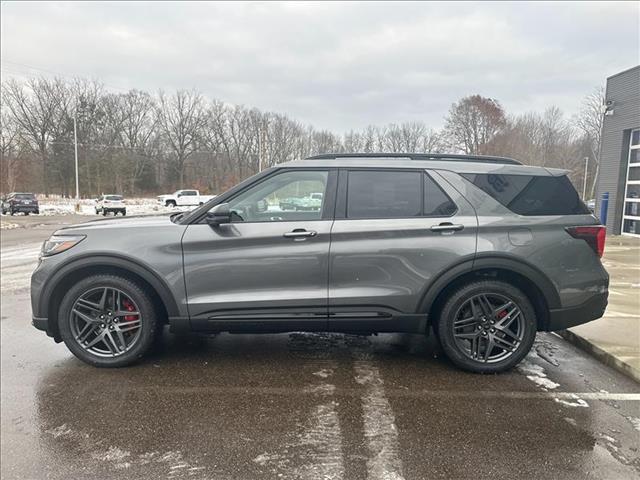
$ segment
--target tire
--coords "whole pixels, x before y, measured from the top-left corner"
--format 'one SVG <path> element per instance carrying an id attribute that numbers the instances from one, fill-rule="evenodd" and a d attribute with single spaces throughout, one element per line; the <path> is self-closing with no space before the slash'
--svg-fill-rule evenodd
<path id="1" fill-rule="evenodd" d="M 102 209 L 102 215 L 105 216 L 107 215 L 108 211 L 106 209 Z"/>
<path id="2" fill-rule="evenodd" d="M 10 209 L 10 215 L 13 216 L 15 215 L 15 211 L 12 209 Z"/>
<path id="3" fill-rule="evenodd" d="M 95 210 L 95 214 L 98 215 L 99 215 L 100 211 L 96 208 Z"/>
<path id="4" fill-rule="evenodd" d="M 122 213 L 122 216 L 126 216 L 126 210 L 124 210 L 120 213 Z"/>
<path id="5" fill-rule="evenodd" d="M 172 208 L 176 207 L 176 202 L 174 201 L 167 201 L 165 205 L 167 207 L 172 207 Z"/>
<path id="6" fill-rule="evenodd" d="M 529 299 L 521 290 L 501 281 L 485 280 L 464 285 L 452 293 L 445 302 L 438 319 L 436 331 L 446 355 L 457 366 L 465 370 L 477 373 L 497 373 L 511 369 L 525 357 L 532 347 L 537 332 L 537 321 L 535 311 Z M 493 344 L 488 353 L 486 348 Z"/>
<path id="7" fill-rule="evenodd" d="M 26 216 L 28 216 L 30 213 L 31 212 L 25 211 L 24 214 Z"/>
<path id="8" fill-rule="evenodd" d="M 58 324 L 61 337 L 65 344 L 74 355 L 85 363 L 98 367 L 122 367 L 130 365 L 140 360 L 149 350 L 154 340 L 159 322 L 149 293 L 138 284 L 124 277 L 103 274 L 86 277 L 74 285 L 63 298 L 58 313 Z M 128 331 L 124 331 L 123 335 L 135 335 L 129 338 L 131 345 L 116 354 L 112 352 L 118 348 L 115 344 L 110 344 L 111 354 L 95 353 L 80 344 L 73 331 L 78 329 L 74 324 L 76 316 L 72 316 L 73 307 L 84 309 L 85 316 L 91 311 L 80 305 L 76 307 L 76 302 L 85 295 L 102 295 L 101 289 L 118 290 L 124 299 L 128 298 L 137 309 L 139 322 L 139 327 L 135 330 L 127 325 Z M 117 317 L 120 321 L 116 322 L 116 317 L 111 317 L 111 327 L 120 328 L 126 321 L 133 322 L 127 316 Z M 99 342 L 96 346 L 106 350 L 107 344 Z M 107 296 L 106 305 L 111 305 L 112 297 Z M 116 332 L 112 329 L 113 337 L 117 340 Z M 106 327 L 107 323 L 97 325 L 96 329 L 101 325 Z M 99 322 L 99 318 L 95 318 L 95 322 L 90 323 Z"/>

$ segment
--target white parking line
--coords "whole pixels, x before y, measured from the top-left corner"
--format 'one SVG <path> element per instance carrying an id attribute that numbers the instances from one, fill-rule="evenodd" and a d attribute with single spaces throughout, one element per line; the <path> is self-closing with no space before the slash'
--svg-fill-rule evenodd
<path id="1" fill-rule="evenodd" d="M 365 391 L 362 395 L 362 401 L 364 429 L 364 434 L 367 441 L 370 457 L 367 461 L 368 480 L 403 480 L 402 465 L 399 456 L 398 433 L 393 412 L 385 393 L 383 382 L 378 369 L 367 360 L 356 360 L 354 364 L 356 375 L 356 382 L 365 387 Z"/>

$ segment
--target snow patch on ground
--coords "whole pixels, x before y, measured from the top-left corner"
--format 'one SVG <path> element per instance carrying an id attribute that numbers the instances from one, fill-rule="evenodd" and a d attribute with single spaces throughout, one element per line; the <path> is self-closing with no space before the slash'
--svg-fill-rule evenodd
<path id="1" fill-rule="evenodd" d="M 531 381 L 535 383 L 539 386 L 547 390 L 553 390 L 561 385 L 548 379 L 544 368 L 538 365 L 531 362 L 525 360 L 518 366 L 518 370 L 522 373 Z"/>
<path id="2" fill-rule="evenodd" d="M 1 222 L 0 223 L 0 228 L 1 230 L 5 230 L 19 228 L 19 224 L 3 221 Z"/>
<path id="3" fill-rule="evenodd" d="M 365 360 L 359 360 L 354 363 L 356 375 L 355 379 L 357 383 L 365 387 L 365 392 L 362 396 L 362 401 L 364 433 L 368 446 L 370 457 L 367 462 L 368 478 L 374 480 L 400 480 L 404 478 L 402 472 L 402 465 L 399 455 L 399 448 L 398 433 L 394 414 L 384 390 L 384 384 L 378 368 L 369 361 Z"/>
<path id="4" fill-rule="evenodd" d="M 556 397 L 554 399 L 555 402 L 562 404 L 569 407 L 583 407 L 588 408 L 589 404 L 585 400 L 581 399 L 578 395 L 572 394 L 571 393 L 570 398 L 574 400 L 568 400 Z"/>
<path id="5" fill-rule="evenodd" d="M 640 418 L 628 416 L 624 417 L 630 422 L 635 430 L 640 431 Z"/>

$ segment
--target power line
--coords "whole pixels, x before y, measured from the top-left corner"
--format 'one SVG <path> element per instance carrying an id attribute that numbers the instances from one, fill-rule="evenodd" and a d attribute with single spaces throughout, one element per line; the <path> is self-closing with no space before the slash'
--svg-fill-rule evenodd
<path id="1" fill-rule="evenodd" d="M 17 74 L 32 73 L 27 71 L 20 72 L 19 67 L 20 68 L 33 70 L 73 80 L 77 79 L 92 80 L 85 76 L 66 74 L 48 69 L 9 60 L 1 59 L 0 63 L 5 64 L 2 70 L 6 70 L 7 69 L 16 71 L 19 73 Z M 106 87 L 126 92 L 132 89 L 101 83 Z"/>

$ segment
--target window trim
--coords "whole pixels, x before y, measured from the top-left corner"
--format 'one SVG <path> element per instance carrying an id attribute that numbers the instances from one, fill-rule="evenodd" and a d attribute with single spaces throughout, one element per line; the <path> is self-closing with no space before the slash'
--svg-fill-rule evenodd
<path id="1" fill-rule="evenodd" d="M 338 177 L 337 196 L 335 208 L 335 220 L 353 220 L 357 221 L 368 220 L 402 220 L 432 218 L 450 218 L 455 216 L 459 211 L 459 207 L 455 201 L 450 197 L 433 176 L 429 174 L 428 170 L 423 168 L 401 168 L 367 167 L 349 167 L 345 168 L 340 168 L 340 172 Z M 347 216 L 348 200 L 348 181 L 349 173 L 353 171 L 392 172 L 412 172 L 421 174 L 420 191 L 421 189 L 420 211 L 420 215 L 413 216 L 353 217 Z M 431 179 L 441 191 L 452 203 L 455 207 L 455 211 L 450 215 L 425 215 L 425 176 Z"/>

